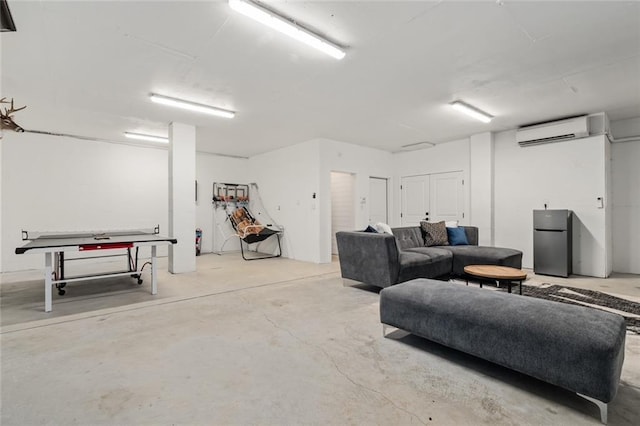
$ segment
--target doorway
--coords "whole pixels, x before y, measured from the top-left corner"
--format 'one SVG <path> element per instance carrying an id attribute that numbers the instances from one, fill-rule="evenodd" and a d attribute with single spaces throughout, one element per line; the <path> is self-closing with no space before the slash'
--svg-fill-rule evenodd
<path id="1" fill-rule="evenodd" d="M 430 184 L 429 175 L 414 176 L 402 177 L 401 182 L 401 225 L 406 226 L 419 225 L 420 221 L 428 219 L 429 213 L 429 200 Z"/>
<path id="2" fill-rule="evenodd" d="M 439 173 L 425 175 L 401 177 L 401 220 L 402 226 L 412 226 L 419 225 L 420 221 L 426 220 L 432 222 L 457 220 L 461 221 L 465 218 L 464 207 L 464 183 L 462 171 Z"/>
<path id="3" fill-rule="evenodd" d="M 388 181 L 386 178 L 370 177 L 369 180 L 369 223 L 374 224 L 381 222 L 387 224 L 388 222 Z"/>
<path id="4" fill-rule="evenodd" d="M 331 180 L 330 184 L 331 198 L 331 254 L 338 254 L 336 239 L 335 234 L 339 231 L 353 231 L 355 228 L 355 175 L 349 173 L 337 172 L 331 172 Z"/>
<path id="5" fill-rule="evenodd" d="M 434 222 L 445 221 L 460 221 L 464 219 L 464 182 L 462 172 L 450 172 L 446 173 L 430 174 L 430 221 Z"/>

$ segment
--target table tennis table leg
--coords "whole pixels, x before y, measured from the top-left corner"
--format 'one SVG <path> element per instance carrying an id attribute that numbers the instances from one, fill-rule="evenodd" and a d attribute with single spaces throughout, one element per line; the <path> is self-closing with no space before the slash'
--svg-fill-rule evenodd
<path id="1" fill-rule="evenodd" d="M 45 312 L 49 312 L 52 311 L 52 288 L 53 284 L 52 280 L 53 272 L 53 252 L 46 252 L 45 255 Z"/>
<path id="2" fill-rule="evenodd" d="M 156 272 L 157 268 L 156 261 L 156 246 L 152 244 L 151 249 L 151 271 L 152 289 L 151 294 L 153 295 L 157 294 L 157 287 Z"/>

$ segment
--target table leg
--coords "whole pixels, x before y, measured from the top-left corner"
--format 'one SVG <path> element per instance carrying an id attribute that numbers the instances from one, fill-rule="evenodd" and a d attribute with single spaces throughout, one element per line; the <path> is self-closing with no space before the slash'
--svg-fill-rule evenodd
<path id="1" fill-rule="evenodd" d="M 522 280 L 520 280 L 519 283 L 519 294 L 522 295 Z"/>
<path id="2" fill-rule="evenodd" d="M 45 308 L 45 312 L 52 312 L 52 290 L 53 282 L 52 284 L 53 268 L 53 253 L 47 251 L 45 254 Z"/>
<path id="3" fill-rule="evenodd" d="M 155 295 L 156 293 L 157 295 L 157 287 L 156 272 L 157 268 L 156 261 L 156 246 L 154 245 L 152 246 L 151 247 L 151 271 L 152 289 L 151 294 Z"/>

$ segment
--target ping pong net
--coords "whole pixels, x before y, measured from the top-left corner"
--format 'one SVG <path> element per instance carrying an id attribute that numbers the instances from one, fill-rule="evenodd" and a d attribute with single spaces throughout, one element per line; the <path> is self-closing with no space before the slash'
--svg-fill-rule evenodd
<path id="1" fill-rule="evenodd" d="M 155 228 L 141 229 L 119 230 L 101 231 L 90 231 L 70 232 L 58 231 L 54 232 L 32 231 L 26 231 L 22 230 L 22 240 L 24 241 L 28 240 L 65 239 L 90 238 L 97 240 L 107 240 L 112 237 L 131 236 L 154 235 L 159 235 L 159 226 L 158 224 Z"/>

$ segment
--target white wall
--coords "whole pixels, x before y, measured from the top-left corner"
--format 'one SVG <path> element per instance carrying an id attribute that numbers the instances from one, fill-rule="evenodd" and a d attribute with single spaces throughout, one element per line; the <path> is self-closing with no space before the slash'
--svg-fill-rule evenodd
<path id="1" fill-rule="evenodd" d="M 613 203 L 612 220 L 613 250 L 613 270 L 617 272 L 640 274 L 640 145 L 640 141 L 612 143 L 612 199 Z"/>
<path id="2" fill-rule="evenodd" d="M 640 117 L 636 117 L 627 119 L 612 121 L 610 124 L 612 134 L 615 139 L 629 138 L 633 137 L 635 141 L 640 141 Z"/>
<path id="3" fill-rule="evenodd" d="M 20 239 L 20 230 L 80 230 L 149 227 L 159 223 L 164 234 L 168 231 L 167 149 L 78 140 L 70 138 L 5 132 L 0 148 L 1 201 L 0 217 L 2 244 L 0 252 L 1 271 L 42 268 L 41 255 L 14 255 L 15 248 L 23 243 Z M 323 139 L 318 139 L 256 156 L 247 160 L 198 153 L 196 157 L 196 175 L 199 185 L 196 225 L 204 230 L 203 252 L 213 251 L 214 235 L 211 196 L 213 182 L 258 183 L 266 209 L 277 223 L 285 226 L 283 249 L 285 257 L 314 262 L 328 262 L 331 258 L 331 232 L 330 171 L 354 173 L 356 177 L 356 203 L 355 228 L 365 228 L 368 222 L 369 176 L 389 178 L 390 224 L 398 227 L 400 208 L 399 177 L 461 170 L 469 183 L 475 165 L 469 139 L 458 140 L 420 151 L 392 154 L 384 151 Z M 613 255 L 607 259 L 606 210 L 595 209 L 595 197 L 606 193 L 605 171 L 606 145 L 592 138 L 526 148 L 517 147 L 513 131 L 494 134 L 495 244 L 524 250 L 524 267 L 532 267 L 532 210 L 548 200 L 551 208 L 572 208 L 580 221 L 577 244 L 581 265 L 574 265 L 575 274 L 597 275 L 595 271 L 607 270 L 607 262 L 612 262 L 614 271 L 640 273 L 639 177 L 640 142 L 617 143 L 611 146 L 611 200 L 605 195 L 607 208 L 611 207 Z M 611 123 L 614 135 L 620 138 L 639 133 L 640 120 Z M 468 183 L 465 187 L 465 203 L 471 210 L 466 222 L 475 225 L 473 218 L 487 213 L 471 207 Z M 225 248 L 237 248 L 237 241 L 231 241 Z"/>
<path id="4" fill-rule="evenodd" d="M 167 150 L 163 149 L 81 140 L 71 138 L 22 133 L 5 132 L 1 145 L 2 158 L 2 272 L 43 267 L 43 256 L 29 254 L 15 255 L 15 248 L 22 245 L 21 230 L 38 231 L 70 231 L 149 228 L 159 224 L 161 234 L 168 235 L 168 195 Z M 161 247 L 158 254 L 166 256 L 166 248 Z"/>
<path id="5" fill-rule="evenodd" d="M 196 205 L 196 227 L 203 230 L 202 247 L 202 253 L 208 253 L 219 250 L 224 240 L 223 236 L 214 225 L 214 207 L 212 202 L 213 192 L 213 182 L 247 184 L 251 182 L 248 172 L 248 159 L 228 157 L 198 152 L 196 156 L 196 177 L 198 184 L 198 193 Z M 224 246 L 224 251 L 239 250 L 239 242 L 237 238 L 232 238 Z M 230 228 L 228 232 L 234 232 Z"/>
<path id="6" fill-rule="evenodd" d="M 523 268 L 533 267 L 533 249 L 532 210 L 544 208 L 544 202 L 551 209 L 569 209 L 574 211 L 573 274 L 606 277 L 611 272 L 607 266 L 610 249 L 607 245 L 606 230 L 606 210 L 610 208 L 610 200 L 606 199 L 606 181 L 605 177 L 606 149 L 608 142 L 603 135 L 570 141 L 521 148 L 515 141 L 515 130 L 495 134 L 495 242 L 497 246 L 512 247 L 523 251 Z M 599 209 L 596 205 L 596 197 L 605 197 L 605 209 Z"/>
<path id="7" fill-rule="evenodd" d="M 617 272 L 640 274 L 640 169 L 638 165 L 640 161 L 640 117 L 611 122 L 611 131 L 615 139 L 630 138 L 628 142 L 613 143 L 611 147 L 611 169 L 612 173 L 611 180 L 613 206 L 612 211 L 613 270 Z"/>
<path id="8" fill-rule="evenodd" d="M 604 206 L 605 224 L 605 238 L 604 242 L 605 252 L 605 271 L 607 278 L 613 271 L 613 235 L 612 231 L 613 211 L 612 182 L 612 171 L 611 144 L 609 136 L 605 136 L 604 143 L 604 179 L 605 199 L 606 205 Z"/>
<path id="9" fill-rule="evenodd" d="M 283 256 L 302 261 L 319 262 L 320 257 L 319 240 L 319 209 L 318 205 L 319 189 L 319 149 L 318 142 L 310 141 L 251 157 L 248 162 L 250 181 L 257 183 L 266 210 L 276 223 L 285 227 L 282 242 Z M 316 194 L 315 200 L 312 194 Z"/>
<path id="10" fill-rule="evenodd" d="M 2 258 L 3 258 L 2 253 L 3 253 L 2 246 L 2 242 L 4 241 L 3 236 L 3 224 L 2 217 L 3 217 L 2 213 L 4 209 L 5 204 L 2 195 L 3 183 L 3 163 L 2 159 L 3 155 L 3 151 L 2 147 L 3 143 L 2 138 L 3 140 L 3 132 L 0 128 L 0 273 L 4 272 Z"/>
<path id="11" fill-rule="evenodd" d="M 369 180 L 371 176 L 391 179 L 393 171 L 393 155 L 389 152 L 327 139 L 318 139 L 314 141 L 317 145 L 320 160 L 319 181 L 319 204 L 320 208 L 319 239 L 319 251 L 318 262 L 322 263 L 331 262 L 331 222 L 330 175 L 332 171 L 350 173 L 355 176 L 355 197 L 356 203 L 354 223 L 356 229 L 365 229 L 369 222 Z"/>
<path id="12" fill-rule="evenodd" d="M 611 271 L 640 274 L 640 167 L 640 140 L 610 144 L 585 140 L 521 148 L 515 142 L 515 131 L 509 131 L 492 135 L 500 140 L 498 147 L 482 134 L 461 140 L 437 145 L 433 148 L 394 155 L 394 190 L 399 184 L 399 176 L 445 172 L 453 167 L 468 172 L 469 183 L 466 187 L 470 211 L 468 223 L 479 227 L 482 240 L 489 222 L 494 228 L 494 244 L 521 249 L 524 253 L 523 267 L 533 267 L 532 238 L 532 210 L 542 208 L 545 201 L 549 201 L 549 208 L 577 208 L 578 226 L 575 238 L 575 259 L 574 272 L 587 275 L 604 276 Z M 612 133 L 617 139 L 640 135 L 640 117 L 611 122 Z M 394 199 L 393 226 L 399 226 L 400 192 L 396 189 L 391 195 Z M 594 209 L 596 193 L 603 193 L 606 209 Z M 606 168 L 611 155 L 610 171 Z M 482 146 L 477 145 L 478 140 L 483 141 Z M 495 173 L 496 168 L 500 170 L 498 177 Z M 494 196 L 493 205 L 488 201 Z"/>
<path id="13" fill-rule="evenodd" d="M 196 224 L 195 188 L 196 174 L 196 130 L 195 126 L 182 123 L 172 122 L 169 127 L 168 169 L 169 203 L 169 234 L 178 241 L 168 247 L 168 270 L 172 273 L 196 272 L 195 234 Z"/>
<path id="14" fill-rule="evenodd" d="M 479 245 L 494 246 L 494 149 L 493 134 L 489 132 L 471 136 L 469 141 L 470 157 L 470 167 L 469 178 L 470 208 L 469 223 L 478 227 L 479 235 Z"/>
<path id="15" fill-rule="evenodd" d="M 468 182 L 469 182 L 470 156 L 469 139 L 463 139 L 435 145 L 437 146 L 426 149 L 393 154 L 393 163 L 394 177 L 392 185 L 393 189 L 391 196 L 393 200 L 392 220 L 391 226 L 400 226 L 400 214 L 401 208 L 400 187 L 401 177 L 458 171 L 463 172 L 463 178 L 465 182 L 464 190 L 465 218 L 461 223 L 470 225 L 469 218 L 470 194 Z"/>
<path id="16" fill-rule="evenodd" d="M 335 236 L 336 232 L 341 231 L 353 231 L 355 228 L 355 206 L 356 202 L 355 195 L 355 176 L 349 173 L 337 172 L 331 172 L 330 190 L 331 212 L 331 232 L 332 254 L 338 254 L 337 243 Z"/>
<path id="17" fill-rule="evenodd" d="M 267 210 L 276 223 L 285 227 L 283 238 L 283 255 L 294 259 L 320 263 L 331 262 L 331 225 L 330 172 L 335 171 L 350 173 L 355 176 L 355 193 L 356 205 L 354 221 L 356 229 L 367 227 L 369 214 L 367 202 L 370 176 L 390 178 L 392 174 L 392 153 L 326 139 L 316 139 L 249 158 L 249 174 L 259 186 L 261 197 Z"/>

